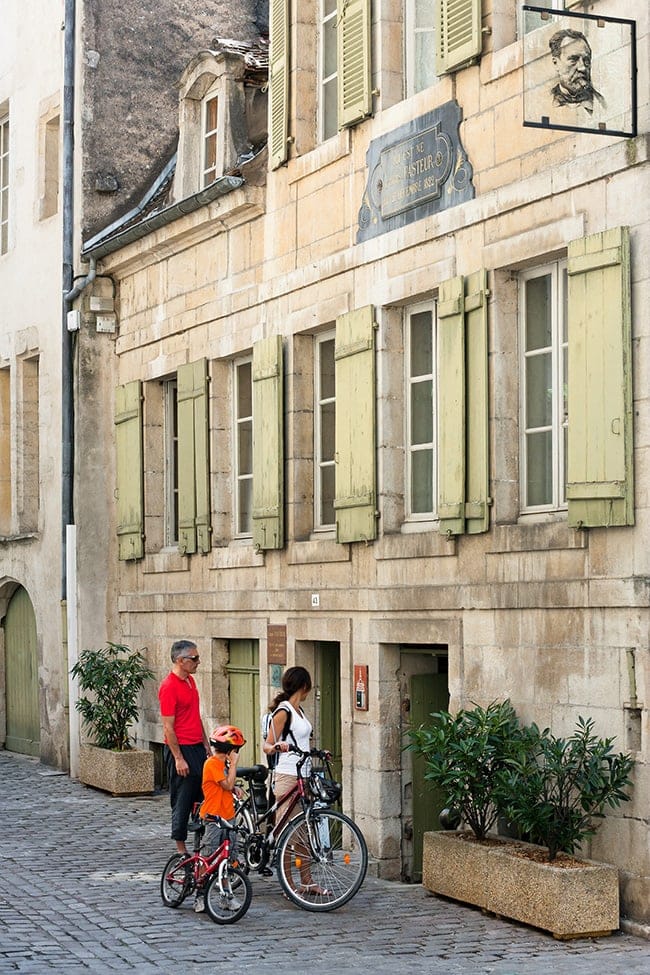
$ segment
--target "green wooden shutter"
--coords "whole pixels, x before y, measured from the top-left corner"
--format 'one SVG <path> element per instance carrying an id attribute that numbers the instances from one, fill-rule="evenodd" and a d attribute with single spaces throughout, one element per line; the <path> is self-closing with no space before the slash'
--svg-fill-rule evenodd
<path id="1" fill-rule="evenodd" d="M 271 0 L 269 13 L 270 19 L 269 95 L 269 143 L 271 168 L 275 169 L 288 159 L 289 92 L 290 42 L 289 0 Z"/>
<path id="2" fill-rule="evenodd" d="M 211 522 L 209 428 L 209 380 L 207 359 L 202 359 L 194 362 L 194 429 L 196 542 L 197 550 L 204 554 L 211 550 Z"/>
<path id="3" fill-rule="evenodd" d="M 118 558 L 123 561 L 143 558 L 143 454 L 142 431 L 142 388 L 141 381 L 137 380 L 117 387 L 115 415 L 117 463 L 117 516 Z"/>
<path id="4" fill-rule="evenodd" d="M 376 538 L 376 471 L 374 313 L 371 305 L 337 318 L 336 326 L 335 357 L 336 414 L 335 426 L 336 448 L 336 497 L 334 503 L 336 515 L 337 537 L 338 542 L 367 541 Z"/>
<path id="5" fill-rule="evenodd" d="M 630 255 L 629 228 L 621 227 L 571 242 L 568 251 L 568 430 L 567 489 L 569 524 L 576 526 L 634 525 L 632 434 L 632 373 Z"/>
<path id="6" fill-rule="evenodd" d="M 464 281 L 461 276 L 443 282 L 440 287 L 437 311 L 438 327 L 438 513 L 441 534 L 459 534 L 465 532 L 465 485 L 466 481 L 465 454 L 466 433 L 465 386 Z"/>
<path id="7" fill-rule="evenodd" d="M 487 337 L 487 291 L 485 270 L 480 270 L 466 277 L 464 285 L 466 388 L 467 405 L 466 416 L 466 501 L 465 505 L 466 531 L 470 534 L 488 531 L 489 524 L 489 449 L 488 426 L 488 360 Z"/>
<path id="8" fill-rule="evenodd" d="M 482 45 L 481 20 L 481 0 L 439 0 L 436 4 L 436 71 L 438 75 L 455 69 L 481 55 Z"/>
<path id="9" fill-rule="evenodd" d="M 337 36 L 338 58 L 338 122 L 340 128 L 352 125 L 371 114 L 372 108 L 371 81 L 371 7 L 370 0 L 337 0 L 338 28 Z"/>
<path id="10" fill-rule="evenodd" d="M 196 505 L 194 431 L 194 364 L 190 363 L 178 367 L 177 374 L 178 444 L 177 451 L 178 503 L 178 549 L 181 554 L 191 554 L 196 552 Z"/>
<path id="11" fill-rule="evenodd" d="M 253 543 L 260 549 L 278 549 L 284 546 L 284 521 L 283 517 L 284 499 L 283 389 L 282 336 L 276 335 L 258 342 L 254 347 L 252 376 L 253 385 Z"/>

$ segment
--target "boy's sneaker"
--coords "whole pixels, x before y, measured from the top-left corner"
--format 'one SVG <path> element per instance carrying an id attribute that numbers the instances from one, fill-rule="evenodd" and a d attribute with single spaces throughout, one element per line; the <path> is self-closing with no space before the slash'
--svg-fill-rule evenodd
<path id="1" fill-rule="evenodd" d="M 203 893 L 197 893 L 195 898 L 194 905 L 194 912 L 200 913 L 205 911 L 205 899 Z"/>

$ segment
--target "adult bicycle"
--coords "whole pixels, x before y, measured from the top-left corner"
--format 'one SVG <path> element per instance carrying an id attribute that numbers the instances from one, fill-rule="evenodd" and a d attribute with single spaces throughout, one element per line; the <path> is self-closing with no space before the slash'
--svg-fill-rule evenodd
<path id="1" fill-rule="evenodd" d="M 342 787 L 332 779 L 329 753 L 318 749 L 305 751 L 290 746 L 298 755 L 296 784 L 267 807 L 263 784 L 268 773 L 263 765 L 237 769 L 237 777 L 248 784 L 248 794 L 235 800 L 235 823 L 244 836 L 244 858 L 249 869 L 263 874 L 275 867 L 284 894 L 301 909 L 318 912 L 331 911 L 344 905 L 357 893 L 365 877 L 368 859 L 366 842 L 358 826 L 347 816 L 331 807 L 340 797 Z"/>
<path id="2" fill-rule="evenodd" d="M 252 885 L 246 870 L 238 861 L 236 853 L 236 841 L 237 829 L 222 819 L 218 821 L 223 830 L 223 839 L 213 852 L 203 857 L 200 852 L 205 826 L 196 809 L 188 826 L 188 831 L 194 834 L 194 851 L 190 854 L 173 854 L 167 862 L 161 874 L 160 889 L 162 901 L 167 907 L 176 908 L 193 892 L 204 899 L 206 911 L 215 923 L 231 924 L 243 917 L 249 909 L 252 897 Z"/>

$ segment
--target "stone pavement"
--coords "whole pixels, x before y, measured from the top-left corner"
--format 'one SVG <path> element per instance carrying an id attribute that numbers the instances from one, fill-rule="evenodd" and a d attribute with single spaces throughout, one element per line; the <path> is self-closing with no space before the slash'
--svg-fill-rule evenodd
<path id="1" fill-rule="evenodd" d="M 436 975 L 649 975 L 650 941 L 621 932 L 606 938 L 559 942 L 546 934 L 427 894 L 423 887 L 367 878 L 356 898 L 338 911 L 322 914 L 304 912 L 283 899 L 276 879 L 253 876 L 254 896 L 249 913 L 237 924 L 223 927 L 192 911 L 190 903 L 174 911 L 163 906 L 159 894 L 159 874 L 174 845 L 168 838 L 169 810 L 167 795 L 119 800 L 93 790 L 31 759 L 0 751 L 0 813 L 2 881 L 0 892 L 0 975 L 43 973 L 137 973 L 141 975 L 207 975 L 236 972 L 270 975 L 292 970 L 319 975 L 371 972 L 375 975 L 400 975 L 423 972 Z"/>

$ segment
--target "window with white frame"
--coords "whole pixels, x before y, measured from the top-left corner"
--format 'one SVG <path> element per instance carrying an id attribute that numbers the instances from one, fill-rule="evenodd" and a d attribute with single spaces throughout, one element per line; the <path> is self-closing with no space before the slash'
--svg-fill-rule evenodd
<path id="1" fill-rule="evenodd" d="M 568 346 L 567 323 L 567 271 L 565 262 L 554 263 L 522 273 L 520 280 L 521 358 L 521 487 L 522 511 L 537 511 L 561 508 L 566 505 L 567 409 L 567 366 Z"/>
<path id="2" fill-rule="evenodd" d="M 0 255 L 8 252 L 9 210 L 9 115 L 0 116 Z"/>
<path id="3" fill-rule="evenodd" d="M 316 338 L 315 387 L 315 488 L 314 492 L 315 512 L 314 524 L 316 528 L 332 528 L 335 524 L 334 500 L 335 496 L 335 428 L 336 412 L 335 365 L 335 337 L 333 332 Z"/>
<path id="4" fill-rule="evenodd" d="M 179 508 L 178 449 L 178 393 L 177 380 L 173 378 L 165 381 L 163 385 L 164 395 L 164 427 L 165 491 L 165 546 L 175 546 L 178 542 Z"/>
<path id="5" fill-rule="evenodd" d="M 337 0 L 320 0 L 319 62 L 319 85 L 320 89 L 319 108 L 319 132 L 321 141 L 325 141 L 335 135 L 338 130 L 337 58 Z"/>
<path id="6" fill-rule="evenodd" d="M 253 470 L 253 432 L 252 359 L 235 363 L 235 507 L 236 534 L 249 536 L 252 532 Z"/>
<path id="7" fill-rule="evenodd" d="M 405 0 L 404 18 L 405 24 L 405 48 L 407 97 L 429 87 L 437 80 L 436 67 L 435 32 L 435 8 L 437 0 Z"/>
<path id="8" fill-rule="evenodd" d="M 202 185 L 205 187 L 214 181 L 220 173 L 218 130 L 218 95 L 210 93 L 202 102 Z"/>
<path id="9" fill-rule="evenodd" d="M 527 10 L 523 10 L 523 4 L 518 9 L 519 22 L 518 27 L 518 33 L 520 37 L 547 24 L 548 20 L 543 19 L 542 14 L 538 12 Z M 535 0 L 531 5 L 536 5 L 560 11 L 571 6 L 570 2 L 565 2 L 565 0 L 547 0 L 543 4 L 539 3 Z"/>
<path id="10" fill-rule="evenodd" d="M 406 457 L 407 469 L 406 484 L 407 516 L 413 519 L 430 519 L 434 517 L 436 505 L 436 327 L 435 305 L 433 301 L 413 306 L 406 311 L 405 326 L 406 402 Z"/>

